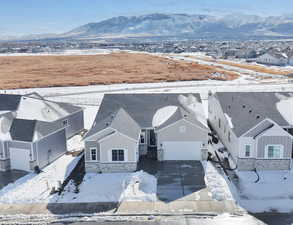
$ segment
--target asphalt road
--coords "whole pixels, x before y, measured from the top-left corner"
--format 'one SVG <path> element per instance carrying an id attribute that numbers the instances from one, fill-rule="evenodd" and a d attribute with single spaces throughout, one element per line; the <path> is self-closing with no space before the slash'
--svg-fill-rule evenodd
<path id="1" fill-rule="evenodd" d="M 122 221 L 124 220 L 116 221 L 108 221 L 78 222 L 74 222 L 68 223 L 68 221 L 63 223 L 51 223 L 57 225 L 95 225 L 99 224 L 108 225 L 226 225 L 225 221 L 219 220 L 213 220 L 213 218 L 207 218 L 185 217 L 161 217 L 159 218 L 150 218 L 150 220 L 145 219 L 145 220 L 134 219 L 133 221 Z M 246 219 L 241 220 L 241 217 L 235 217 L 234 224 L 241 225 L 241 224 L 246 225 L 261 225 L 265 224 L 270 225 L 293 225 L 293 214 L 269 214 L 265 213 L 263 214 L 259 214 L 251 215 L 255 219 L 244 220 Z M 231 219 L 228 224 L 232 224 L 233 218 Z"/>

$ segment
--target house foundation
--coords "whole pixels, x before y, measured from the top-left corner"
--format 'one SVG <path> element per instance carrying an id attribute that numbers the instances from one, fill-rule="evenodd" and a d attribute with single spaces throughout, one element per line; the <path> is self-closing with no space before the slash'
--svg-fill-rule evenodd
<path id="1" fill-rule="evenodd" d="M 137 167 L 137 163 L 136 162 L 132 162 L 114 163 L 103 163 L 91 162 L 87 162 L 85 167 L 87 174 L 88 172 L 93 173 L 117 173 L 122 172 L 120 173 L 127 172 L 132 172 L 136 171 Z"/>
<path id="2" fill-rule="evenodd" d="M 239 170 L 247 171 L 256 169 L 259 170 L 290 170 L 291 168 L 291 159 L 264 159 L 242 158 L 238 158 L 237 165 Z"/>
<path id="3" fill-rule="evenodd" d="M 0 162 L 0 171 L 6 171 L 10 170 L 10 159 L 1 159 Z"/>

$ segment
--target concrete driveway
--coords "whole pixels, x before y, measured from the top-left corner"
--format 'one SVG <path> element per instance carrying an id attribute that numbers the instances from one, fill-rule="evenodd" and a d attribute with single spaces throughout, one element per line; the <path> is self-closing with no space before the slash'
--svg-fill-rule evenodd
<path id="1" fill-rule="evenodd" d="M 211 200 L 210 194 L 209 196 L 204 179 L 204 170 L 200 162 L 201 161 L 170 161 L 160 162 L 153 160 L 145 159 L 141 159 L 138 168 L 156 176 L 158 180 L 157 193 L 158 197 L 161 201 L 168 202 L 179 200 L 185 201 L 204 200 Z"/>
<path id="2" fill-rule="evenodd" d="M 27 174 L 28 174 L 27 172 L 18 170 L 10 170 L 12 171 L 8 171 L 2 172 L 0 170 L 0 189 L 2 189 L 2 188 L 10 183 L 14 182 L 18 179 L 26 175 Z"/>

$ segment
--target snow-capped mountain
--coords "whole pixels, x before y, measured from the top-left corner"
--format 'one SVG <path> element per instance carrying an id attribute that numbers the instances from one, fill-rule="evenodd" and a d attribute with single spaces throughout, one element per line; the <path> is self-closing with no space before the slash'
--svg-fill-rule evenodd
<path id="1" fill-rule="evenodd" d="M 233 14 L 222 16 L 200 15 L 178 14 L 167 14 L 157 13 L 148 15 L 136 16 L 123 16 L 115 17 L 95 23 L 89 23 L 62 34 L 27 35 L 23 37 L 12 37 L 0 36 L 0 40 L 28 40 L 47 39 L 82 38 L 125 37 L 151 37 L 153 36 L 162 38 L 166 37 L 191 38 L 211 38 L 215 39 L 228 38 L 237 39 L 255 37 L 255 38 L 270 37 L 280 38 L 281 37 L 293 37 L 293 15 L 261 17 L 255 15 Z"/>
<path id="2" fill-rule="evenodd" d="M 171 14 L 151 14 L 149 15 L 128 17 L 122 16 L 116 17 L 99 22 L 86 24 L 64 34 L 67 37 L 87 37 L 94 36 L 117 35 L 146 35 L 169 36 L 179 36 L 186 35 L 198 37 L 204 37 L 213 35 L 217 35 L 229 37 L 229 35 L 238 36 L 243 36 L 272 35 L 276 36 L 293 35 L 293 16 L 267 17 L 263 17 L 252 15 L 244 15 L 234 14 L 221 17 L 217 17 L 206 15 Z"/>

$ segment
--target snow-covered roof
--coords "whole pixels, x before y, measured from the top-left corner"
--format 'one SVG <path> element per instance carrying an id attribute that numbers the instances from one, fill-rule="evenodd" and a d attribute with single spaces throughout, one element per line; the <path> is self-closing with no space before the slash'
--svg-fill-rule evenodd
<path id="1" fill-rule="evenodd" d="M 24 96 L 22 96 L 18 107 L 17 112 L 16 118 L 23 119 L 37 120 L 41 121 L 52 122 L 67 116 L 74 112 L 79 111 L 81 107 L 77 107 L 66 103 L 60 103 L 49 101 L 42 99 Z"/>
<path id="2" fill-rule="evenodd" d="M 157 110 L 153 117 L 152 123 L 153 127 L 158 127 L 165 122 L 175 113 L 178 108 L 177 106 L 166 106 Z"/>
<path id="3" fill-rule="evenodd" d="M 62 103 L 46 100 L 41 96 L 37 93 L 31 93 L 23 96 L 19 95 L 4 94 L 0 94 L 0 140 L 11 140 L 28 141 L 30 142 L 36 140 L 53 132 L 61 128 L 52 122 L 63 118 L 73 113 L 77 112 L 81 110 L 81 108 L 67 103 Z"/>
<path id="4" fill-rule="evenodd" d="M 240 136 L 253 127 L 258 124 L 262 121 L 268 118 L 274 121 L 279 125 L 283 127 L 289 126 L 293 126 L 293 92 L 217 92 L 215 95 L 219 101 L 229 123 L 234 132 L 238 136 Z"/>
<path id="5" fill-rule="evenodd" d="M 139 125 L 141 129 L 148 128 L 152 128 L 159 123 L 164 124 L 174 116 L 176 107 L 181 108 L 188 112 L 193 114 L 193 119 L 198 121 L 206 128 L 206 118 L 204 114 L 200 96 L 199 94 L 173 93 L 147 93 L 143 94 L 105 94 L 95 119 L 94 125 L 85 136 L 86 137 L 92 136 L 101 130 L 101 128 L 107 119 L 121 108 L 125 109 L 128 115 Z M 166 116 L 166 118 L 162 117 Z"/>

